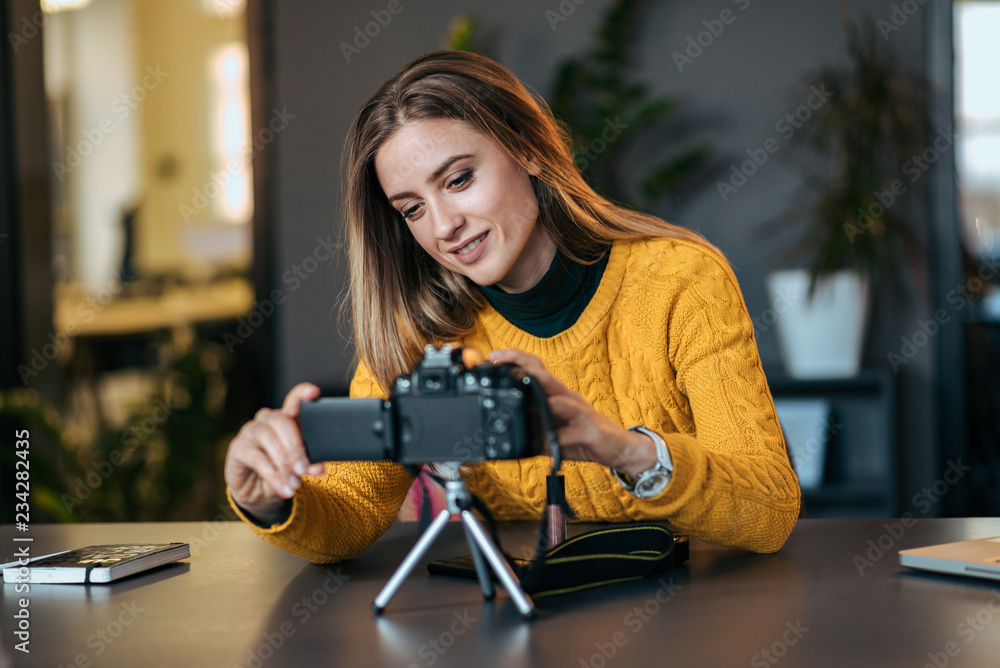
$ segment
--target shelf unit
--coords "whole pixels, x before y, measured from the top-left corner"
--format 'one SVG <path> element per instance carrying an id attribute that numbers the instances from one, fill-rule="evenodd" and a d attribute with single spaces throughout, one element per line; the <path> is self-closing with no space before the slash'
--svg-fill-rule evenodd
<path id="1" fill-rule="evenodd" d="M 892 517 L 899 513 L 896 376 L 889 370 L 871 369 L 850 378 L 800 380 L 791 378 L 778 371 L 768 372 L 769 385 L 774 398 L 823 398 L 830 402 L 832 414 L 823 482 L 819 487 L 803 490 L 805 514 L 809 517 Z"/>

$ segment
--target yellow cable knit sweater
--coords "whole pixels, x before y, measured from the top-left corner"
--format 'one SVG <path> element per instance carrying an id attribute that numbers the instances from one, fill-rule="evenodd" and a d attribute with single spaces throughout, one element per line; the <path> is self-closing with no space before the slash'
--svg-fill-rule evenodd
<path id="1" fill-rule="evenodd" d="M 799 512 L 800 488 L 791 466 L 756 347 L 753 328 L 735 278 L 727 263 L 711 250 L 691 242 L 662 238 L 615 243 L 598 290 L 574 326 L 551 338 L 539 339 L 513 326 L 488 305 L 480 314 L 472 330 L 461 342 L 485 352 L 511 347 L 539 356 L 554 375 L 584 396 L 596 409 L 624 426 L 642 424 L 663 435 L 676 468 L 669 486 L 657 499 L 639 500 L 623 489 L 607 468 L 591 462 L 563 462 L 568 501 L 581 521 L 667 520 L 682 531 L 714 543 L 762 552 L 778 551 L 792 530 Z M 313 562 L 333 562 L 358 555 L 386 530 L 393 521 L 413 479 L 402 466 L 387 462 L 328 462 L 326 476 L 305 479 L 295 497 L 289 519 L 266 529 L 250 523 L 264 540 Z M 470 490 L 484 501 L 498 519 L 539 519 L 544 503 L 544 481 L 552 463 L 548 457 L 525 460 L 495 461 L 462 468 Z M 386 396 L 362 364 L 351 385 L 352 397 Z"/>

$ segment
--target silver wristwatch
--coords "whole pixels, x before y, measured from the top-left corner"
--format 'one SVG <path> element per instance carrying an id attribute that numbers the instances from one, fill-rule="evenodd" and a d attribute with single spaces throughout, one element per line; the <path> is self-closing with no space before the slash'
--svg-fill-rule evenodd
<path id="1" fill-rule="evenodd" d="M 656 497 L 664 491 L 670 482 L 673 471 L 673 462 L 664 440 L 659 434 L 643 426 L 632 426 L 629 430 L 644 434 L 652 440 L 656 449 L 656 464 L 651 468 L 638 474 L 634 481 L 614 469 L 610 470 L 626 490 L 638 498 L 646 499 Z"/>

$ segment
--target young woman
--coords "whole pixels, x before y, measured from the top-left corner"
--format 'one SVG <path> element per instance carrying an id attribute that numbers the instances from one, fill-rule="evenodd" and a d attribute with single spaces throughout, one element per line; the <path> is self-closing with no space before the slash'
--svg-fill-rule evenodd
<path id="1" fill-rule="evenodd" d="M 532 97 L 510 72 L 488 58 L 461 52 L 436 52 L 417 59 L 381 87 L 356 116 L 346 142 L 346 203 L 354 332 L 359 364 L 350 389 L 353 397 L 385 397 L 394 377 L 411 370 L 427 343 L 453 342 L 486 351 L 494 363 L 516 363 L 540 380 L 556 420 L 569 504 L 581 521 L 667 520 L 683 531 L 715 543 L 769 553 L 780 548 L 795 525 L 801 498 L 756 348 L 753 331 L 735 276 L 720 253 L 700 236 L 656 218 L 617 207 L 591 190 L 574 164 L 566 136 L 543 103 Z M 291 390 L 280 410 L 262 409 L 231 442 L 224 471 L 234 505 L 265 540 L 310 560 L 327 563 L 358 555 L 391 525 L 413 479 L 403 467 L 390 461 L 308 464 L 296 422 L 300 402 L 317 398 L 318 388 L 302 383 Z M 538 519 L 543 508 L 548 457 L 463 466 L 462 477 L 499 519 Z"/>

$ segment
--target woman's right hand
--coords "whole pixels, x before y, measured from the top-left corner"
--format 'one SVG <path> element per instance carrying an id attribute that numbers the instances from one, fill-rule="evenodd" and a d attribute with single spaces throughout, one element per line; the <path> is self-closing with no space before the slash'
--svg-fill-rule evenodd
<path id="1" fill-rule="evenodd" d="M 290 390 L 281 409 L 262 408 L 252 420 L 245 424 L 231 442 L 227 453 L 224 472 L 226 482 L 235 501 L 264 525 L 285 520 L 287 502 L 301 485 L 301 475 L 322 475 L 326 469 L 323 463 L 309 464 L 297 421 L 301 401 L 315 400 L 319 395 L 319 387 L 309 383 L 301 383 Z"/>

